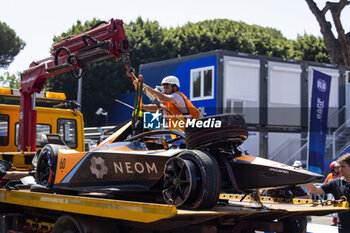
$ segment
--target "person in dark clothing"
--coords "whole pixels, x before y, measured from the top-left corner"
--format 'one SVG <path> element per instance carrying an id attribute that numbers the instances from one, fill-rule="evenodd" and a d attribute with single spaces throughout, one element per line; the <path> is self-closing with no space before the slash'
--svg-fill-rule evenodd
<path id="1" fill-rule="evenodd" d="M 343 176 L 343 177 L 335 179 L 329 182 L 318 187 L 313 184 L 307 184 L 306 186 L 310 191 L 311 193 L 316 194 L 322 194 L 331 193 L 337 201 L 338 200 L 345 196 L 348 202 L 350 199 L 350 153 L 347 153 L 338 158 L 337 162 L 339 163 L 340 167 L 340 172 Z M 338 229 L 339 233 L 350 233 L 350 210 L 338 213 L 339 220 L 338 225 Z"/>

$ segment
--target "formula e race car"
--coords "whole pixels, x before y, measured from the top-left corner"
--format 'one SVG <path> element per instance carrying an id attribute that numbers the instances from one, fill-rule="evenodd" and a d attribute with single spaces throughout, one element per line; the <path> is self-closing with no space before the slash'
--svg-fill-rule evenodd
<path id="1" fill-rule="evenodd" d="M 134 134 L 131 122 L 125 123 L 113 134 L 89 152 L 78 152 L 70 149 L 64 145 L 48 144 L 44 147 L 38 157 L 36 172 L 37 184 L 47 191 L 57 192 L 96 193 L 105 193 L 139 201 L 148 200 L 159 201 L 189 209 L 208 209 L 216 205 L 220 192 L 239 193 L 248 193 L 263 188 L 270 188 L 283 187 L 321 181 L 323 176 L 304 170 L 300 170 L 287 165 L 258 157 L 243 154 L 238 148 L 248 136 L 247 128 L 243 117 L 239 115 L 225 114 L 211 117 L 206 117 L 192 122 L 192 126 L 186 128 L 185 135 L 182 131 L 170 130 L 152 130 Z M 220 123 L 220 127 L 215 127 L 213 120 Z"/>

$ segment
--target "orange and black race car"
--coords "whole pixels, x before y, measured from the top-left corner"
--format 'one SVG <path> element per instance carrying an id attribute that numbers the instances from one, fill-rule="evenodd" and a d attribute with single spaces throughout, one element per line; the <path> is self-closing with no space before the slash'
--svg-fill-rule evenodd
<path id="1" fill-rule="evenodd" d="M 324 176 L 304 170 L 300 170 L 284 164 L 261 158 L 248 155 L 242 155 L 238 148 L 248 136 L 246 125 L 244 119 L 238 115 L 225 114 L 198 119 L 202 123 L 197 125 L 203 125 L 209 120 L 215 119 L 221 122 L 220 127 L 187 128 L 185 134 L 179 131 L 169 130 L 154 130 L 140 133 L 135 135 L 130 122 L 124 124 L 113 134 L 89 152 L 77 152 L 63 145 L 47 144 L 39 154 L 36 169 L 37 184 L 47 191 L 58 192 L 93 193 L 105 193 L 139 201 L 150 200 L 172 204 L 182 208 L 193 209 L 207 209 L 213 207 L 218 200 L 220 192 L 248 193 L 261 188 L 268 188 L 283 187 L 320 181 Z M 37 185 L 32 188 L 40 189 Z"/>

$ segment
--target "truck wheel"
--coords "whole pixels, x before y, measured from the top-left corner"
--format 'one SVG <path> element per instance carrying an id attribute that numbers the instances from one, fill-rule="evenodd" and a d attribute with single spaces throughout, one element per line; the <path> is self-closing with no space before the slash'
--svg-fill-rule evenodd
<path id="1" fill-rule="evenodd" d="M 209 209 L 215 206 L 217 201 L 219 197 L 221 185 L 221 176 L 220 172 L 219 167 L 216 160 L 212 156 L 201 151 L 195 150 L 190 150 L 179 153 L 179 157 L 185 160 L 191 161 L 195 166 L 195 174 L 197 175 L 195 178 L 195 189 L 189 198 L 185 202 L 183 207 L 189 209 Z"/>
<path id="2" fill-rule="evenodd" d="M 59 217 L 54 225 L 54 229 L 53 227 L 52 233 L 83 233 L 85 232 L 79 220 L 72 216 L 68 215 L 64 215 L 60 217 Z"/>
<path id="3" fill-rule="evenodd" d="M 41 151 L 38 157 L 38 161 L 36 169 L 36 180 L 37 184 L 39 184 L 48 188 L 52 187 L 54 183 L 56 169 L 57 163 L 58 150 L 67 148 L 67 147 L 60 145 L 51 144 L 47 144 Z"/>
<path id="4" fill-rule="evenodd" d="M 238 146 L 243 143 L 243 141 L 247 139 L 248 135 L 247 127 L 244 119 L 241 115 L 229 114 L 221 114 L 202 118 L 195 121 L 201 121 L 201 123 L 196 123 L 194 127 L 186 127 L 185 131 L 186 141 L 186 145 L 188 149 L 197 149 L 208 145 L 225 144 L 228 142 L 234 143 L 235 146 Z M 215 122 L 221 122 L 221 126 L 216 128 L 215 126 Z M 201 124 L 204 127 L 196 127 Z"/>
<path id="5" fill-rule="evenodd" d="M 178 207 L 183 205 L 193 194 L 196 189 L 196 183 L 195 178 L 198 174 L 195 174 L 195 165 L 191 161 L 183 159 L 179 157 L 173 157 L 166 162 L 164 170 L 164 177 L 163 188 L 164 186 L 163 194 L 163 198 L 168 204 L 172 204 Z"/>

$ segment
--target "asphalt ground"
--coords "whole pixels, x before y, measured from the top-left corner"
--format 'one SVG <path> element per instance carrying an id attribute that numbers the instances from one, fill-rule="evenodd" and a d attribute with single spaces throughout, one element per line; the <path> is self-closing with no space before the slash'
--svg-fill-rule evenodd
<path id="1" fill-rule="evenodd" d="M 308 222 L 307 227 L 307 233 L 338 233 L 338 229 L 337 226 L 331 226 L 332 222 L 332 217 L 327 215 L 328 216 L 312 216 L 310 222 Z M 265 232 L 257 231 L 255 232 L 258 233 L 263 233 Z"/>
<path id="2" fill-rule="evenodd" d="M 336 226 L 331 226 L 332 224 L 332 217 L 330 216 L 312 216 L 311 218 L 311 222 L 308 223 L 307 228 L 307 232 L 310 233 L 338 233 L 338 227 Z"/>

